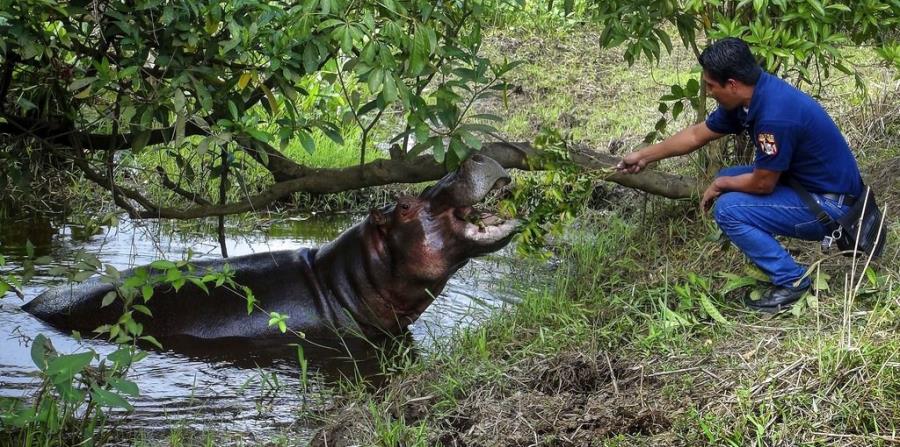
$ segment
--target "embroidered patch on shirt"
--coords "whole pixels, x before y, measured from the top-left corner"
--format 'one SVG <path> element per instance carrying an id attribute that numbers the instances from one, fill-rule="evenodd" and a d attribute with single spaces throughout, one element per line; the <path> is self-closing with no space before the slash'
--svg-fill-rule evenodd
<path id="1" fill-rule="evenodd" d="M 778 152 L 778 148 L 775 139 L 774 135 L 769 133 L 759 133 L 757 137 L 758 146 L 762 152 L 769 156 L 775 156 Z"/>

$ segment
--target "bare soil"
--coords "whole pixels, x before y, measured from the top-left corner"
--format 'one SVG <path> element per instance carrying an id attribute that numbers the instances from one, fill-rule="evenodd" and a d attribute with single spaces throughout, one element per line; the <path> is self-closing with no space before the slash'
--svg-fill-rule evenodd
<path id="1" fill-rule="evenodd" d="M 388 386 L 380 392 L 393 402 L 391 414 L 387 418 L 402 419 L 409 427 L 430 414 L 433 418 L 430 425 L 440 429 L 430 434 L 430 445 L 453 446 L 592 446 L 620 435 L 645 445 L 683 445 L 671 433 L 672 422 L 677 415 L 724 392 L 720 385 L 730 386 L 736 381 L 723 379 L 722 375 L 705 374 L 701 365 L 709 362 L 706 358 L 647 360 L 640 364 L 605 353 L 564 352 L 550 358 L 537 357 L 522 361 L 505 374 L 508 380 L 504 385 L 474 386 L 448 414 L 434 414 L 433 404 L 438 400 L 432 395 L 422 396 L 422 387 L 428 384 L 428 377 L 414 377 Z M 375 423 L 368 410 L 351 404 L 318 433 L 311 445 L 318 447 L 368 445 L 370 432 Z M 692 392 L 684 393 L 685 378 L 692 384 Z M 681 390 L 676 393 L 666 392 L 673 387 Z"/>

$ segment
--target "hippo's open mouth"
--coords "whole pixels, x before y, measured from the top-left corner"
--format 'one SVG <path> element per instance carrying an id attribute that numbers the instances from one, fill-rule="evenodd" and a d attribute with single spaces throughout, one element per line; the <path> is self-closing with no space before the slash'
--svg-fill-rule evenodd
<path id="1" fill-rule="evenodd" d="M 457 170 L 448 174 L 431 187 L 422 192 L 420 198 L 430 201 L 432 211 L 436 213 L 452 208 L 454 217 L 464 222 L 463 237 L 481 246 L 491 249 L 497 249 L 496 245 L 508 242 L 509 236 L 517 230 L 520 221 L 514 219 L 504 220 L 494 212 L 476 209 L 489 195 L 502 193 L 504 187 L 511 183 L 511 178 L 504 168 L 496 161 L 486 156 L 475 154 L 461 164 Z M 497 203 L 496 197 L 487 202 Z"/>
<path id="2" fill-rule="evenodd" d="M 474 206 L 468 206 L 457 208 L 454 213 L 456 217 L 465 222 L 463 234 L 466 239 L 480 244 L 493 244 L 506 238 L 517 230 L 520 222 L 516 219 L 505 219 L 492 210 L 484 209 L 483 198 L 481 203 Z M 497 181 L 486 196 L 490 196 L 489 202 L 497 203 L 506 192 L 505 186 L 509 183 L 508 178 Z"/>

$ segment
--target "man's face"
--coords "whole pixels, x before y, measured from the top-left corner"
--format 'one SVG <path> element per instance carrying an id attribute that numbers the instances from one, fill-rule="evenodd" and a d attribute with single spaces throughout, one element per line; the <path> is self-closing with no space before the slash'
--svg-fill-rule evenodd
<path id="1" fill-rule="evenodd" d="M 702 75 L 702 79 L 706 86 L 708 95 L 713 97 L 719 104 L 722 107 L 727 110 L 732 110 L 740 105 L 740 99 L 737 93 L 737 88 L 736 81 L 732 79 L 728 79 L 723 85 L 719 83 L 708 75 L 705 70 Z"/>

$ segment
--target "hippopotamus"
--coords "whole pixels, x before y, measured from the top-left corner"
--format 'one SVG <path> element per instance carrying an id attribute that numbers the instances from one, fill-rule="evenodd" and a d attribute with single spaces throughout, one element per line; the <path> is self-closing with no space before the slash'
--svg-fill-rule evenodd
<path id="1" fill-rule="evenodd" d="M 501 188 L 510 182 L 510 176 L 494 159 L 476 154 L 417 196 L 400 196 L 394 203 L 371 211 L 366 218 L 321 247 L 260 253 L 226 259 L 192 262 L 193 271 L 223 270 L 227 264 L 235 272 L 234 279 L 238 284 L 250 287 L 260 309 L 249 313 L 246 298 L 227 287 L 208 287 L 208 293 L 190 282 L 177 290 L 166 283 L 156 286 L 151 298 L 145 303 L 152 317 L 133 311 L 134 318 L 144 327 L 142 333 L 161 340 L 169 337 L 205 339 L 246 338 L 275 338 L 298 333 L 317 338 L 351 335 L 367 337 L 399 333 L 418 318 L 442 290 L 450 277 L 472 258 L 493 252 L 505 246 L 516 232 L 518 221 L 478 211 L 473 208 L 493 190 Z M 115 323 L 123 313 L 123 300 L 117 297 L 112 304 L 101 306 L 103 298 L 116 287 L 95 277 L 79 284 L 59 287 L 43 293 L 22 307 L 28 312 L 62 330 L 92 331 L 102 325 Z M 269 311 L 287 315 L 285 332 L 269 323 Z M 136 271 L 132 269 L 122 272 L 122 281 Z"/>

